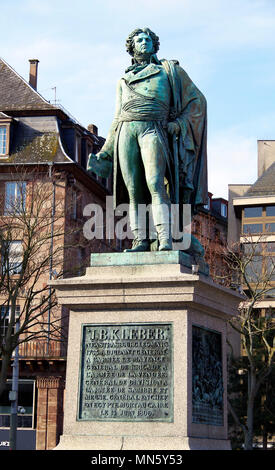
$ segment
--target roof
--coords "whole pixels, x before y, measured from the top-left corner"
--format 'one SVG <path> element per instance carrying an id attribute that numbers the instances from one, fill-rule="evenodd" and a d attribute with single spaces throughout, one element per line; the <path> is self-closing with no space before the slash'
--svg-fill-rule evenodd
<path id="1" fill-rule="evenodd" d="M 35 90 L 11 67 L 2 59 L 0 57 L 0 111 L 4 112 L 26 110 L 52 110 L 56 108 L 47 101 Z"/>
<path id="2" fill-rule="evenodd" d="M 10 131 L 10 144 L 9 155 L 0 158 L 0 167 L 6 164 L 23 163 L 32 163 L 53 162 L 57 163 L 74 161 L 75 157 L 75 129 L 78 128 L 82 135 L 88 136 L 94 141 L 94 152 L 100 149 L 104 142 L 104 139 L 91 133 L 80 124 L 65 110 L 60 110 L 60 108 L 49 103 L 34 89 L 11 67 L 0 57 L 0 120 L 8 120 L 11 122 Z"/>
<path id="3" fill-rule="evenodd" d="M 14 118 L 13 123 L 14 129 L 9 156 L 0 161 L 0 165 L 12 163 L 39 163 L 52 161 L 53 162 L 59 162 L 72 161 L 70 157 L 66 154 L 60 139 L 58 120 L 56 116 L 33 116 L 31 117 L 26 117 Z"/>
<path id="4" fill-rule="evenodd" d="M 270 195 L 275 194 L 275 161 L 257 180 L 248 190 L 243 196 L 259 196 Z"/>

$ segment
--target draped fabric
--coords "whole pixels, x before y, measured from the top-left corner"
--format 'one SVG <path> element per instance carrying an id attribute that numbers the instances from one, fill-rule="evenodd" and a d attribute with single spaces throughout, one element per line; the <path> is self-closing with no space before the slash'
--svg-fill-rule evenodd
<path id="1" fill-rule="evenodd" d="M 196 212 L 198 206 L 203 205 L 207 203 L 208 190 L 207 179 L 207 110 L 206 99 L 191 80 L 185 71 L 179 66 L 177 61 L 172 61 L 162 60 L 161 62 L 165 69 L 169 78 L 173 95 L 173 106 L 170 112 L 170 121 L 176 120 L 180 127 L 180 131 L 177 141 L 177 149 L 173 148 L 172 152 L 175 159 L 175 149 L 178 155 L 179 165 L 179 189 L 178 202 L 184 201 L 184 192 L 189 189 L 191 194 L 189 202 L 192 206 L 193 212 Z"/>
<path id="2" fill-rule="evenodd" d="M 199 206 L 207 203 L 207 150 L 206 146 L 207 132 L 207 110 L 206 101 L 203 95 L 194 84 L 186 73 L 179 65 L 177 61 L 160 60 L 168 76 L 172 92 L 172 102 L 169 111 L 165 104 L 152 98 L 146 97 L 134 92 L 135 96 L 131 101 L 123 105 L 120 109 L 120 114 L 115 118 L 105 144 L 102 150 L 114 157 L 114 203 L 115 207 L 120 203 L 128 201 L 128 193 L 123 181 L 118 162 L 118 143 L 121 127 L 124 121 L 146 120 L 155 121 L 156 130 L 166 149 L 167 169 L 167 178 L 169 185 L 169 194 L 172 202 L 191 203 L 193 214 Z M 177 137 L 167 136 L 166 128 L 167 122 L 178 122 L 180 131 Z M 150 203 L 149 192 L 148 193 L 148 203 Z M 187 200 L 185 194 L 189 194 Z"/>
<path id="3" fill-rule="evenodd" d="M 167 122 L 167 118 L 169 113 L 169 108 L 160 102 L 153 102 L 146 99 L 148 97 L 140 98 L 137 97 L 122 106 L 121 114 L 118 121 L 162 121 L 162 120 Z"/>

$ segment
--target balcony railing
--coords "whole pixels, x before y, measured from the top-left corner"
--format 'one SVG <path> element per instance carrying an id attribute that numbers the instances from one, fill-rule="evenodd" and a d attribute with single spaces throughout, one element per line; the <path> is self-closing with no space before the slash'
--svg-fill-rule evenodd
<path id="1" fill-rule="evenodd" d="M 49 343 L 45 342 L 33 341 L 28 341 L 30 342 L 23 343 L 19 345 L 19 355 L 20 359 L 35 359 L 66 358 L 67 350 L 67 344 L 63 342 L 51 341 Z"/>

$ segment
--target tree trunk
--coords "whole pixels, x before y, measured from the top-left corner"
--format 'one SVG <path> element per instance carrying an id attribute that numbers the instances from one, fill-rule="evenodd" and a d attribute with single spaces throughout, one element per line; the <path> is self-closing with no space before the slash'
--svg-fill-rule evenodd
<path id="1" fill-rule="evenodd" d="M 248 389 L 247 412 L 247 420 L 246 425 L 247 431 L 245 437 L 244 450 L 253 450 L 254 425 L 254 413 L 255 399 L 257 392 L 257 388 L 256 376 L 253 370 L 249 372 L 248 379 Z"/>
<path id="2" fill-rule="evenodd" d="M 254 414 L 254 399 L 251 397 L 248 398 L 247 411 L 247 431 L 245 435 L 245 439 L 244 448 L 246 450 L 253 450 L 253 434 Z"/>
<path id="3" fill-rule="evenodd" d="M 263 450 L 267 450 L 268 436 L 268 434 L 266 430 L 265 425 L 263 427 Z"/>

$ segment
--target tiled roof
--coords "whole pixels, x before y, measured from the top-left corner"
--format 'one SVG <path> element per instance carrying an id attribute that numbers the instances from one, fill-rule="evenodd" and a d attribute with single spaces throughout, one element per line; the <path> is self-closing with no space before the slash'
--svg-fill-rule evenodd
<path id="1" fill-rule="evenodd" d="M 275 161 L 258 179 L 249 189 L 245 194 L 244 196 L 259 196 L 270 195 L 274 194 L 275 196 Z"/>
<path id="2" fill-rule="evenodd" d="M 0 111 L 5 112 L 11 111 L 32 110 L 45 110 L 54 109 L 54 106 L 49 103 L 37 92 L 20 76 L 2 59 L 0 57 Z"/>

